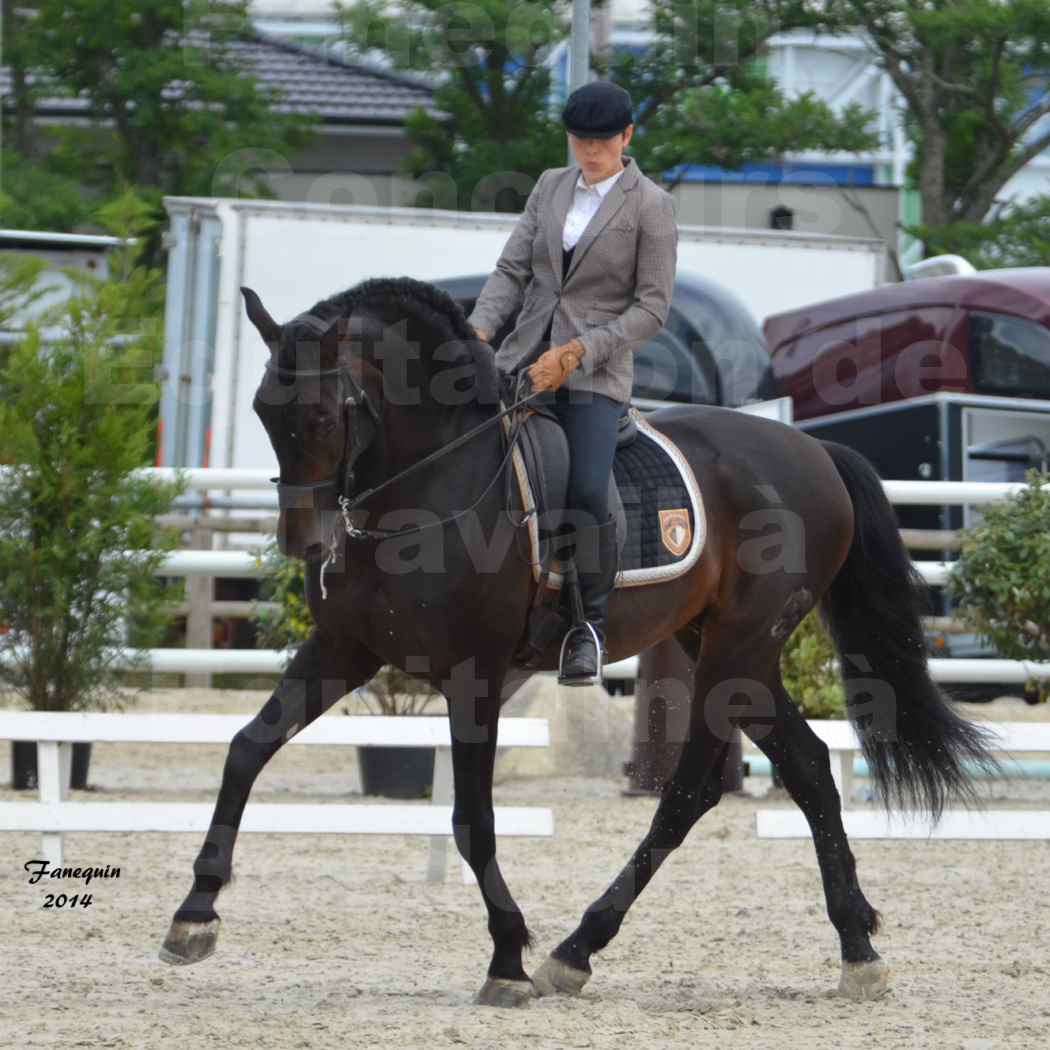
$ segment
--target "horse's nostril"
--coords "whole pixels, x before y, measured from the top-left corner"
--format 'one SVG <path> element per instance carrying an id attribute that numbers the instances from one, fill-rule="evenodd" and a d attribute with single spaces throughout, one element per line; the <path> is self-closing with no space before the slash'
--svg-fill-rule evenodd
<path id="1" fill-rule="evenodd" d="M 320 556 L 323 550 L 323 545 L 319 542 L 310 544 L 306 547 L 303 553 L 303 558 L 306 560 L 314 559 Z"/>

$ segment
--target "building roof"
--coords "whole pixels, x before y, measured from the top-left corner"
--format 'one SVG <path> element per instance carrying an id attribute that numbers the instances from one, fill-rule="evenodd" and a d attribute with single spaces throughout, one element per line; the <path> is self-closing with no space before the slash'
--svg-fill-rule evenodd
<path id="1" fill-rule="evenodd" d="M 410 112 L 420 106 L 439 121 L 448 117 L 433 103 L 435 85 L 422 77 L 383 69 L 362 61 L 350 61 L 304 46 L 274 39 L 255 32 L 249 32 L 229 46 L 232 60 L 241 72 L 255 76 L 263 88 L 275 90 L 281 100 L 273 106 L 276 111 L 286 113 L 316 113 L 325 125 L 362 124 L 401 126 Z M 89 100 L 83 95 L 75 97 L 57 88 L 52 96 L 46 93 L 37 100 L 35 112 L 39 116 L 82 118 L 90 114 Z M 11 76 L 9 67 L 0 65 L 0 98 L 6 108 L 10 106 Z M 30 73 L 30 81 L 45 86 L 53 81 L 45 76 Z"/>

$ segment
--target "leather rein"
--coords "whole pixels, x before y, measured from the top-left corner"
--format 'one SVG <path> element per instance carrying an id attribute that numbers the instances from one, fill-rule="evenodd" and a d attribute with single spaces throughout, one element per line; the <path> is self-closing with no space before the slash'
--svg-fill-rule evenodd
<path id="1" fill-rule="evenodd" d="M 346 536 L 353 540 L 396 538 L 448 524 L 473 511 L 484 499 L 505 470 L 518 438 L 523 416 L 516 418 L 507 441 L 507 449 L 494 475 L 479 497 L 468 507 L 440 520 L 394 530 L 357 528 L 349 515 L 365 501 L 384 489 L 442 458 L 538 397 L 539 391 L 519 396 L 532 383 L 527 372 L 519 373 L 514 403 L 441 447 L 376 485 L 359 493 L 354 493 L 356 463 L 373 441 L 381 421 L 381 416 L 373 401 L 344 366 L 324 369 L 288 369 L 271 360 L 265 367 L 281 378 L 293 380 L 337 378 L 349 386 L 349 392 L 342 402 L 344 410 L 351 405 L 364 407 L 366 413 L 354 412 L 353 428 L 347 426 L 343 458 L 333 475 L 319 482 L 300 484 L 283 483 L 279 477 L 270 479 L 276 484 L 279 508 L 284 509 L 302 507 L 304 498 L 308 497 L 310 506 L 318 507 L 323 501 L 331 510 L 338 506 L 342 515 Z M 334 535 L 321 571 L 322 596 L 325 591 L 323 580 L 324 571 L 335 556 L 337 541 Z"/>

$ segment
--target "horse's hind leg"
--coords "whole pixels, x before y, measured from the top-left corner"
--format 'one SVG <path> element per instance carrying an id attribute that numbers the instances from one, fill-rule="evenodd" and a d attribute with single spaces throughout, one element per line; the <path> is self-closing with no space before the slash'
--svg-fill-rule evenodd
<path id="1" fill-rule="evenodd" d="M 588 908 L 576 930 L 557 947 L 532 977 L 539 994 L 578 993 L 591 975 L 590 957 L 614 939 L 629 909 L 670 853 L 680 845 L 695 822 L 718 803 L 722 795 L 723 768 L 732 734 L 731 724 L 704 704 L 717 705 L 729 700 L 722 683 L 740 678 L 747 663 L 731 656 L 730 633 L 707 625 L 704 630 L 701 658 L 695 674 L 689 735 L 683 746 L 675 772 L 664 788 L 649 831 L 615 881 Z"/>
<path id="2" fill-rule="evenodd" d="M 832 776 L 828 748 L 812 730 L 781 682 L 778 669 L 771 684 L 775 707 L 773 719 L 741 724 L 743 729 L 776 767 L 790 795 L 801 809 L 811 828 L 821 872 L 829 918 L 839 934 L 842 960 L 841 993 L 857 998 L 871 998 L 882 994 L 888 988 L 889 970 L 870 943 L 870 935 L 878 931 L 879 914 L 865 899 L 857 881 L 855 861 L 841 820 L 841 801 Z"/>
<path id="3" fill-rule="evenodd" d="M 278 686 L 258 715 L 233 737 L 228 750 L 220 789 L 209 830 L 193 866 L 194 886 L 177 911 L 159 954 L 163 961 L 173 964 L 195 963 L 214 953 L 220 920 L 213 906 L 220 890 L 231 879 L 233 847 L 251 787 L 264 766 L 282 746 L 348 692 L 367 681 L 376 673 L 381 662 L 358 644 L 341 640 L 323 641 L 316 633 L 299 649 Z"/>

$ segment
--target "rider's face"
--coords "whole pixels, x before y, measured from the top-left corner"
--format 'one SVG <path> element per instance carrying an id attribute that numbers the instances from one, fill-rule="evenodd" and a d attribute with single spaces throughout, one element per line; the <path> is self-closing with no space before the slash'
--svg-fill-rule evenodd
<path id="1" fill-rule="evenodd" d="M 633 131 L 633 123 L 622 132 L 609 138 L 591 138 L 579 137 L 569 131 L 568 137 L 574 156 L 582 171 L 587 182 L 594 183 L 614 174 L 621 168 L 621 154 L 630 141 Z"/>

